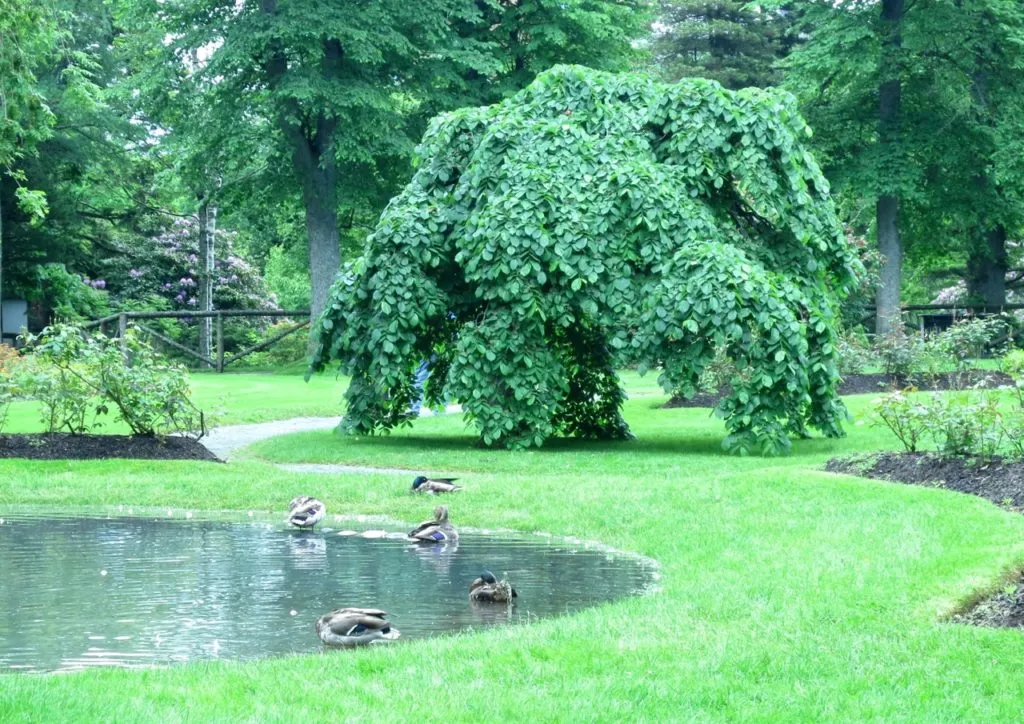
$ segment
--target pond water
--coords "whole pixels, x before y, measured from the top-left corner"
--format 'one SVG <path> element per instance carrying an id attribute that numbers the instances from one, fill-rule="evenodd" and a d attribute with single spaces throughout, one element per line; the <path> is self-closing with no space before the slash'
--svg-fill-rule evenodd
<path id="1" fill-rule="evenodd" d="M 398 532 L 341 530 L 342 523 L 313 532 L 292 531 L 276 521 L 175 520 L 155 517 L 61 517 L 0 513 L 0 672 L 56 672 L 103 666 L 140 667 L 216 658 L 248 659 L 278 654 L 318 651 L 322 646 L 312 626 L 318 616 L 336 607 L 383 607 L 405 640 L 469 628 L 524 623 L 642 592 L 653 583 L 654 569 L 637 558 L 537 536 L 498 537 L 471 533 L 444 547 L 411 544 Z M 509 578 L 520 595 L 513 607 L 473 606 L 468 601 L 468 584 L 484 567 Z"/>

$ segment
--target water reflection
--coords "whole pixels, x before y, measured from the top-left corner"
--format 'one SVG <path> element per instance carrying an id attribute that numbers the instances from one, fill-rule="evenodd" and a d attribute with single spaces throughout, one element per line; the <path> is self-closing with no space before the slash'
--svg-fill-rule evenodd
<path id="1" fill-rule="evenodd" d="M 320 644 L 312 625 L 318 616 L 340 606 L 383 607 L 406 640 L 464 628 L 527 622 L 539 617 L 561 614 L 640 591 L 651 582 L 651 569 L 630 558 L 534 538 L 500 538 L 469 534 L 444 546 L 410 545 L 404 537 L 385 532 L 330 531 L 302 532 L 258 521 L 237 523 L 215 521 L 126 518 L 34 518 L 6 515 L 0 530 L 0 611 L 0 671 L 66 671 L 98 666 L 134 667 L 222 657 L 243 658 L 319 650 Z M 520 594 L 514 607 L 469 604 L 468 583 L 486 567 L 511 579 Z"/>

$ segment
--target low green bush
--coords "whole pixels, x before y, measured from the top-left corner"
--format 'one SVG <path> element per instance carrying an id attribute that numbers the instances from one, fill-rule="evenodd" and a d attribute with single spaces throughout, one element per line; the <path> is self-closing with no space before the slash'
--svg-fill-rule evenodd
<path id="1" fill-rule="evenodd" d="M 157 354 L 137 330 L 129 327 L 123 339 L 109 338 L 101 334 L 85 334 L 80 327 L 70 324 L 58 324 L 47 328 L 38 336 L 29 335 L 26 340 L 30 353 L 22 364 L 17 365 L 12 376 L 12 394 L 37 400 L 41 406 L 41 420 L 49 432 L 65 431 L 74 434 L 86 434 L 101 425 L 100 418 L 112 413 L 117 420 L 125 423 L 134 434 L 149 436 L 175 434 L 204 435 L 205 429 L 203 414 L 192 402 L 187 370 Z"/>
<path id="2" fill-rule="evenodd" d="M 934 394 L 927 396 L 910 394 L 913 388 L 883 396 L 875 404 L 876 423 L 888 427 L 908 452 L 917 452 L 926 440 L 932 443 L 936 452 L 945 457 L 966 456 L 989 460 L 1001 454 L 1010 457 L 1017 457 L 1024 452 L 1024 414 L 1019 410 L 1009 413 L 1000 409 L 998 393 L 993 391 L 963 393 L 955 395 Z"/>
<path id="3" fill-rule="evenodd" d="M 876 340 L 875 347 L 875 353 L 884 373 L 902 379 L 909 379 L 914 375 L 920 373 L 930 366 L 928 356 L 930 351 L 924 338 L 914 334 L 907 334 L 902 328 L 898 328 L 890 334 Z"/>
<path id="4" fill-rule="evenodd" d="M 872 368 L 878 366 L 879 361 L 865 333 L 861 329 L 853 330 L 843 329 L 837 337 L 835 345 L 836 363 L 841 374 L 859 374 L 868 372 Z"/>
<path id="5" fill-rule="evenodd" d="M 904 392 L 898 391 L 880 398 L 876 403 L 875 412 L 877 417 L 876 421 L 888 427 L 908 452 L 916 452 L 928 429 L 928 414 L 926 406 L 918 399 Z"/>

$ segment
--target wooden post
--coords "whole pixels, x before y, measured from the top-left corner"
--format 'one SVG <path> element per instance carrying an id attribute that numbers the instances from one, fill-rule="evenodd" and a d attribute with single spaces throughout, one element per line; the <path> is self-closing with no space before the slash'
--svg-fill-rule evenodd
<path id="1" fill-rule="evenodd" d="M 223 324 L 223 315 L 217 312 L 216 319 L 216 336 L 217 360 L 216 369 L 218 373 L 222 373 L 224 370 L 224 347 Z"/>
<path id="2" fill-rule="evenodd" d="M 126 334 L 127 324 L 127 314 L 123 312 L 118 315 L 118 332 L 120 341 L 121 353 L 126 363 L 128 359 Z"/>

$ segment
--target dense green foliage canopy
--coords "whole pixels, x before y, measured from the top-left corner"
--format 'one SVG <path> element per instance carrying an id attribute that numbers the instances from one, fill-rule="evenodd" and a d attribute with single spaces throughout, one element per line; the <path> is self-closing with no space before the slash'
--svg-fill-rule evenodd
<path id="1" fill-rule="evenodd" d="M 422 359 L 434 360 L 426 402 L 459 401 L 487 444 L 515 447 L 539 445 L 552 434 L 615 438 L 629 435 L 619 410 L 623 398 L 613 365 L 624 360 L 661 368 L 664 388 L 692 395 L 702 370 L 720 349 L 740 368 L 732 393 L 719 409 L 731 434 L 725 444 L 735 451 L 785 452 L 789 433 L 805 434 L 808 426 L 839 436 L 844 411 L 835 391 L 838 376 L 833 360 L 835 302 L 855 279 L 857 263 L 836 219 L 825 179 L 802 141 L 809 131 L 788 93 L 750 89 L 733 93 L 706 79 L 665 86 L 644 76 L 607 74 L 573 66 L 557 66 L 511 99 L 489 107 L 465 109 L 436 118 L 422 142 L 416 175 L 384 212 L 358 268 L 337 283 L 320 324 L 316 368 L 338 359 L 352 379 L 344 428 L 351 432 L 371 434 L 403 423 L 413 396 L 412 373 Z"/>

